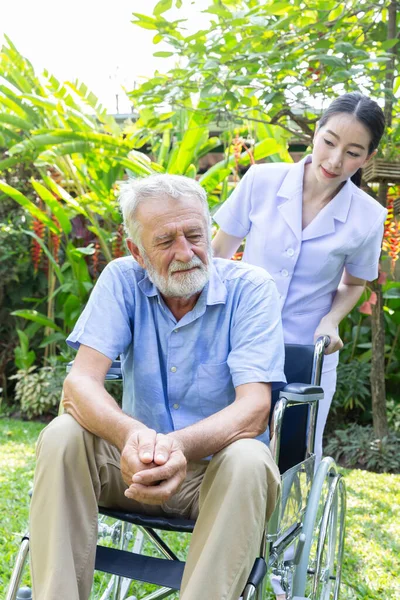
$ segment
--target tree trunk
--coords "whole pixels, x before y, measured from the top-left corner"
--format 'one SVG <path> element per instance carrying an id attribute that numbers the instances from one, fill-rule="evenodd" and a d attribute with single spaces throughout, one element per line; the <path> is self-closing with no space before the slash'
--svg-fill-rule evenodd
<path id="1" fill-rule="evenodd" d="M 376 281 L 371 284 L 371 288 L 376 294 L 377 300 L 376 304 L 372 306 L 371 325 L 372 346 L 371 369 L 370 380 L 371 386 L 372 414 L 375 438 L 382 439 L 388 432 L 385 378 L 385 325 L 383 307 L 383 297 L 381 284 Z M 380 182 L 377 201 L 386 206 L 388 186 L 385 182 Z"/>
<path id="2" fill-rule="evenodd" d="M 372 290 L 376 293 L 377 301 L 372 307 L 371 325 L 372 331 L 372 346 L 371 369 L 370 381 L 371 385 L 372 408 L 372 412 L 374 431 L 376 438 L 381 439 L 388 433 L 387 411 L 386 406 L 385 373 L 385 326 L 383 308 L 383 303 L 382 286 L 376 281 L 371 284 Z"/>
<path id="3" fill-rule="evenodd" d="M 388 432 L 385 380 L 385 325 L 383 309 L 383 297 L 381 285 L 374 281 L 371 286 L 372 290 L 376 293 L 377 301 L 372 307 L 371 323 L 372 345 L 371 372 L 370 378 L 371 386 L 372 412 L 374 431 L 376 437 L 381 440 Z M 386 67 L 385 88 L 385 104 L 384 111 L 387 129 L 391 127 L 393 110 L 393 90 L 396 55 L 397 50 L 393 47 L 387 52 L 391 55 L 388 59 Z M 395 39 L 396 32 L 397 0 L 391 0 L 388 10 L 387 33 L 387 39 Z M 378 201 L 385 207 L 388 188 L 388 183 L 381 182 L 379 186 Z M 387 149 L 390 153 L 390 142 Z"/>

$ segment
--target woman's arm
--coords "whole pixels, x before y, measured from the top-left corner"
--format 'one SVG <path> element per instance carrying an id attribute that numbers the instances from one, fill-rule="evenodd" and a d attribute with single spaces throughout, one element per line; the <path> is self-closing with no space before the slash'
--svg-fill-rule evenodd
<path id="1" fill-rule="evenodd" d="M 345 269 L 340 283 L 336 292 L 330 312 L 322 318 L 314 334 L 314 340 L 323 335 L 328 335 L 331 339 L 331 344 L 325 349 L 325 354 L 330 354 L 342 348 L 344 344 L 337 333 L 337 327 L 342 320 L 354 307 L 364 291 L 366 281 L 355 277 L 349 274 Z"/>
<path id="2" fill-rule="evenodd" d="M 242 241 L 242 238 L 229 235 L 220 229 L 217 233 L 212 242 L 213 254 L 216 257 L 218 257 L 230 259 L 234 254 L 236 252 Z"/>

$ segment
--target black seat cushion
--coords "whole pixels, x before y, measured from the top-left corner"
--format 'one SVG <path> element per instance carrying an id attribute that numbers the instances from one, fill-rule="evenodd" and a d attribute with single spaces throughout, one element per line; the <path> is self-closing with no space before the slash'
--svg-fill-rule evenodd
<path id="1" fill-rule="evenodd" d="M 170 517 L 161 517 L 144 515 L 144 514 L 125 512 L 106 508 L 99 506 L 99 512 L 104 515 L 107 516 L 141 526 L 156 529 L 167 531 L 173 531 L 187 533 L 192 533 L 196 521 L 187 519 Z"/>

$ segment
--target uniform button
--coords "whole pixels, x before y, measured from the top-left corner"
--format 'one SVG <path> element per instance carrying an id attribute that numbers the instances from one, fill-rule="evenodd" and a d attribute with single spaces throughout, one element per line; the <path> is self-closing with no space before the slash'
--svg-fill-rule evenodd
<path id="1" fill-rule="evenodd" d="M 292 248 L 288 248 L 287 251 L 287 255 L 291 257 L 294 255 L 294 249 Z"/>
<path id="2" fill-rule="evenodd" d="M 171 372 L 175 373 L 177 371 L 177 367 L 174 366 L 170 368 Z"/>
<path id="3" fill-rule="evenodd" d="M 290 274 L 289 273 L 286 269 L 282 269 L 281 271 L 281 275 L 284 277 L 286 277 Z"/>
<path id="4" fill-rule="evenodd" d="M 179 404 L 175 403 L 174 405 L 173 403 L 173 408 L 177 410 L 178 408 L 179 410 Z"/>
<path id="5" fill-rule="evenodd" d="M 178 333 L 179 330 L 177 329 L 172 330 L 175 332 L 173 333 Z"/>

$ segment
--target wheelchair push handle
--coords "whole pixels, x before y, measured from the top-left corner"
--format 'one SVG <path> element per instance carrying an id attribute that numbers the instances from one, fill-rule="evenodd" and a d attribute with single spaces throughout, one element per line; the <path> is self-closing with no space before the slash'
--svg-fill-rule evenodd
<path id="1" fill-rule="evenodd" d="M 329 335 L 321 335 L 317 340 L 315 343 L 316 343 L 317 345 L 320 340 L 323 344 L 324 348 L 327 348 L 331 342 L 331 339 Z"/>
<path id="2" fill-rule="evenodd" d="M 315 341 L 315 347 L 322 346 L 322 348 L 327 348 L 331 342 L 331 339 L 329 335 L 320 335 Z"/>

